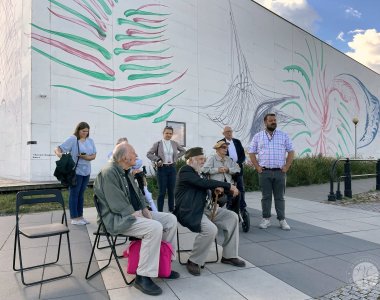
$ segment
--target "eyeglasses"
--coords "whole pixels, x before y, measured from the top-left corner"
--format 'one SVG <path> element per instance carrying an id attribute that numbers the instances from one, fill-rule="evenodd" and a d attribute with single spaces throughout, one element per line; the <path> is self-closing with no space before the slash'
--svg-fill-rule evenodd
<path id="1" fill-rule="evenodd" d="M 225 146 L 222 146 L 218 148 L 224 149 L 227 149 L 229 147 Z"/>

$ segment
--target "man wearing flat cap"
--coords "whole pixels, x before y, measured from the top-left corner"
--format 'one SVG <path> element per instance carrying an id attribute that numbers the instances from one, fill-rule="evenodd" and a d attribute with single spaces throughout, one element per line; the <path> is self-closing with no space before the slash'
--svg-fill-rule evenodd
<path id="1" fill-rule="evenodd" d="M 174 212 L 180 224 L 194 232 L 200 233 L 196 237 L 194 243 L 187 265 L 188 272 L 195 276 L 200 276 L 200 267 L 204 265 L 210 248 L 215 239 L 219 228 L 224 231 L 224 235 L 223 250 L 221 262 L 240 267 L 245 267 L 245 262 L 238 258 L 239 232 L 238 226 L 239 224 L 238 216 L 233 212 L 225 209 L 217 208 L 216 214 L 213 223 L 210 219 L 211 211 L 207 207 L 207 189 L 224 189 L 225 193 L 231 192 L 234 196 L 238 195 L 238 189 L 233 185 L 227 182 L 205 179 L 200 176 L 200 172 L 205 162 L 205 157 L 203 153 L 203 149 L 199 147 L 188 149 L 185 154 L 186 165 L 181 168 L 178 174 L 175 191 L 175 199 L 176 203 Z"/>
<path id="2" fill-rule="evenodd" d="M 238 164 L 233 161 L 231 157 L 227 156 L 228 147 L 229 143 L 220 139 L 213 147 L 217 152 L 213 155 L 209 156 L 206 162 L 202 168 L 201 172 L 209 175 L 211 179 L 231 183 L 233 183 L 233 179 L 232 177 L 240 172 L 240 168 Z M 228 199 L 227 208 L 233 211 L 235 211 L 238 215 L 239 211 L 239 199 L 240 195 L 233 197 L 230 195 L 228 195 Z"/>

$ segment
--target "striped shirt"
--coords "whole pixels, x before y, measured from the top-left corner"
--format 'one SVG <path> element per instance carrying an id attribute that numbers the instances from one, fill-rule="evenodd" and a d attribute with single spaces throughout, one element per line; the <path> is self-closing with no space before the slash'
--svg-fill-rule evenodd
<path id="1" fill-rule="evenodd" d="M 274 131 L 272 137 L 268 132 L 264 130 L 255 134 L 248 148 L 248 152 L 251 153 L 257 154 L 258 158 L 258 163 L 261 167 L 272 168 L 281 168 L 285 165 L 286 161 L 286 152 L 294 151 L 293 148 L 292 143 L 287 133 L 277 130 Z"/>

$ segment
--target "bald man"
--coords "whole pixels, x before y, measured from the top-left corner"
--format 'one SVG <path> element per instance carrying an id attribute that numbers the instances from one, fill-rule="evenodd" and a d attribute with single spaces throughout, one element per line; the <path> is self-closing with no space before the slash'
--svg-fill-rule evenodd
<path id="1" fill-rule="evenodd" d="M 134 286 L 145 294 L 152 295 L 158 295 L 162 293 L 162 289 L 151 279 L 159 276 L 158 275 L 161 239 L 171 243 L 173 247 L 172 261 L 175 259 L 177 244 L 176 236 L 177 224 L 177 218 L 172 214 L 160 212 L 149 211 L 144 197 L 133 179 L 132 175 L 129 171 L 136 163 L 136 154 L 134 148 L 125 141 L 115 146 L 112 155 L 112 159 L 100 172 L 97 176 L 94 183 L 94 191 L 98 198 L 100 203 L 100 213 L 103 218 L 104 224 L 108 231 L 113 235 L 120 234 L 137 237 L 142 239 L 139 261 Z M 169 277 L 172 279 L 179 278 L 179 273 L 172 271 Z M 124 171 L 128 172 L 127 176 Z"/>

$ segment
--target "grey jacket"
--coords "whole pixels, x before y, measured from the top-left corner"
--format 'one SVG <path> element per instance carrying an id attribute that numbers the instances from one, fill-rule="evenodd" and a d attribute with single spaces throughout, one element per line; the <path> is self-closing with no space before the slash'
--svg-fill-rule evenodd
<path id="1" fill-rule="evenodd" d="M 160 160 L 164 161 L 165 158 L 163 144 L 161 140 L 156 142 L 155 142 L 151 148 L 147 153 L 147 158 L 154 162 L 158 162 Z M 173 162 L 175 163 L 178 159 L 184 155 L 186 151 L 185 148 L 180 145 L 175 141 L 171 140 L 171 144 L 173 149 Z"/>
<path id="2" fill-rule="evenodd" d="M 219 181 L 225 181 L 229 183 L 232 183 L 232 175 L 233 175 L 240 172 L 240 168 L 238 164 L 232 160 L 229 156 L 225 156 L 223 160 L 218 154 L 214 154 L 208 158 L 201 170 L 201 172 L 208 174 L 210 174 L 210 179 L 216 180 Z M 229 171 L 228 173 L 219 173 L 218 169 L 221 167 L 226 167 L 230 170 Z"/>
<path id="3" fill-rule="evenodd" d="M 130 196 L 127 182 L 125 172 L 116 162 L 109 162 L 100 172 L 97 176 L 94 183 L 94 192 L 98 197 L 100 204 L 100 209 L 104 224 L 109 232 L 112 234 L 122 233 L 132 225 L 136 219 L 133 215 L 132 215 L 135 211 L 130 201 Z M 140 210 L 148 206 L 145 199 L 140 190 L 137 186 L 131 174 L 129 173 L 129 177 L 135 192 L 140 201 Z"/>

